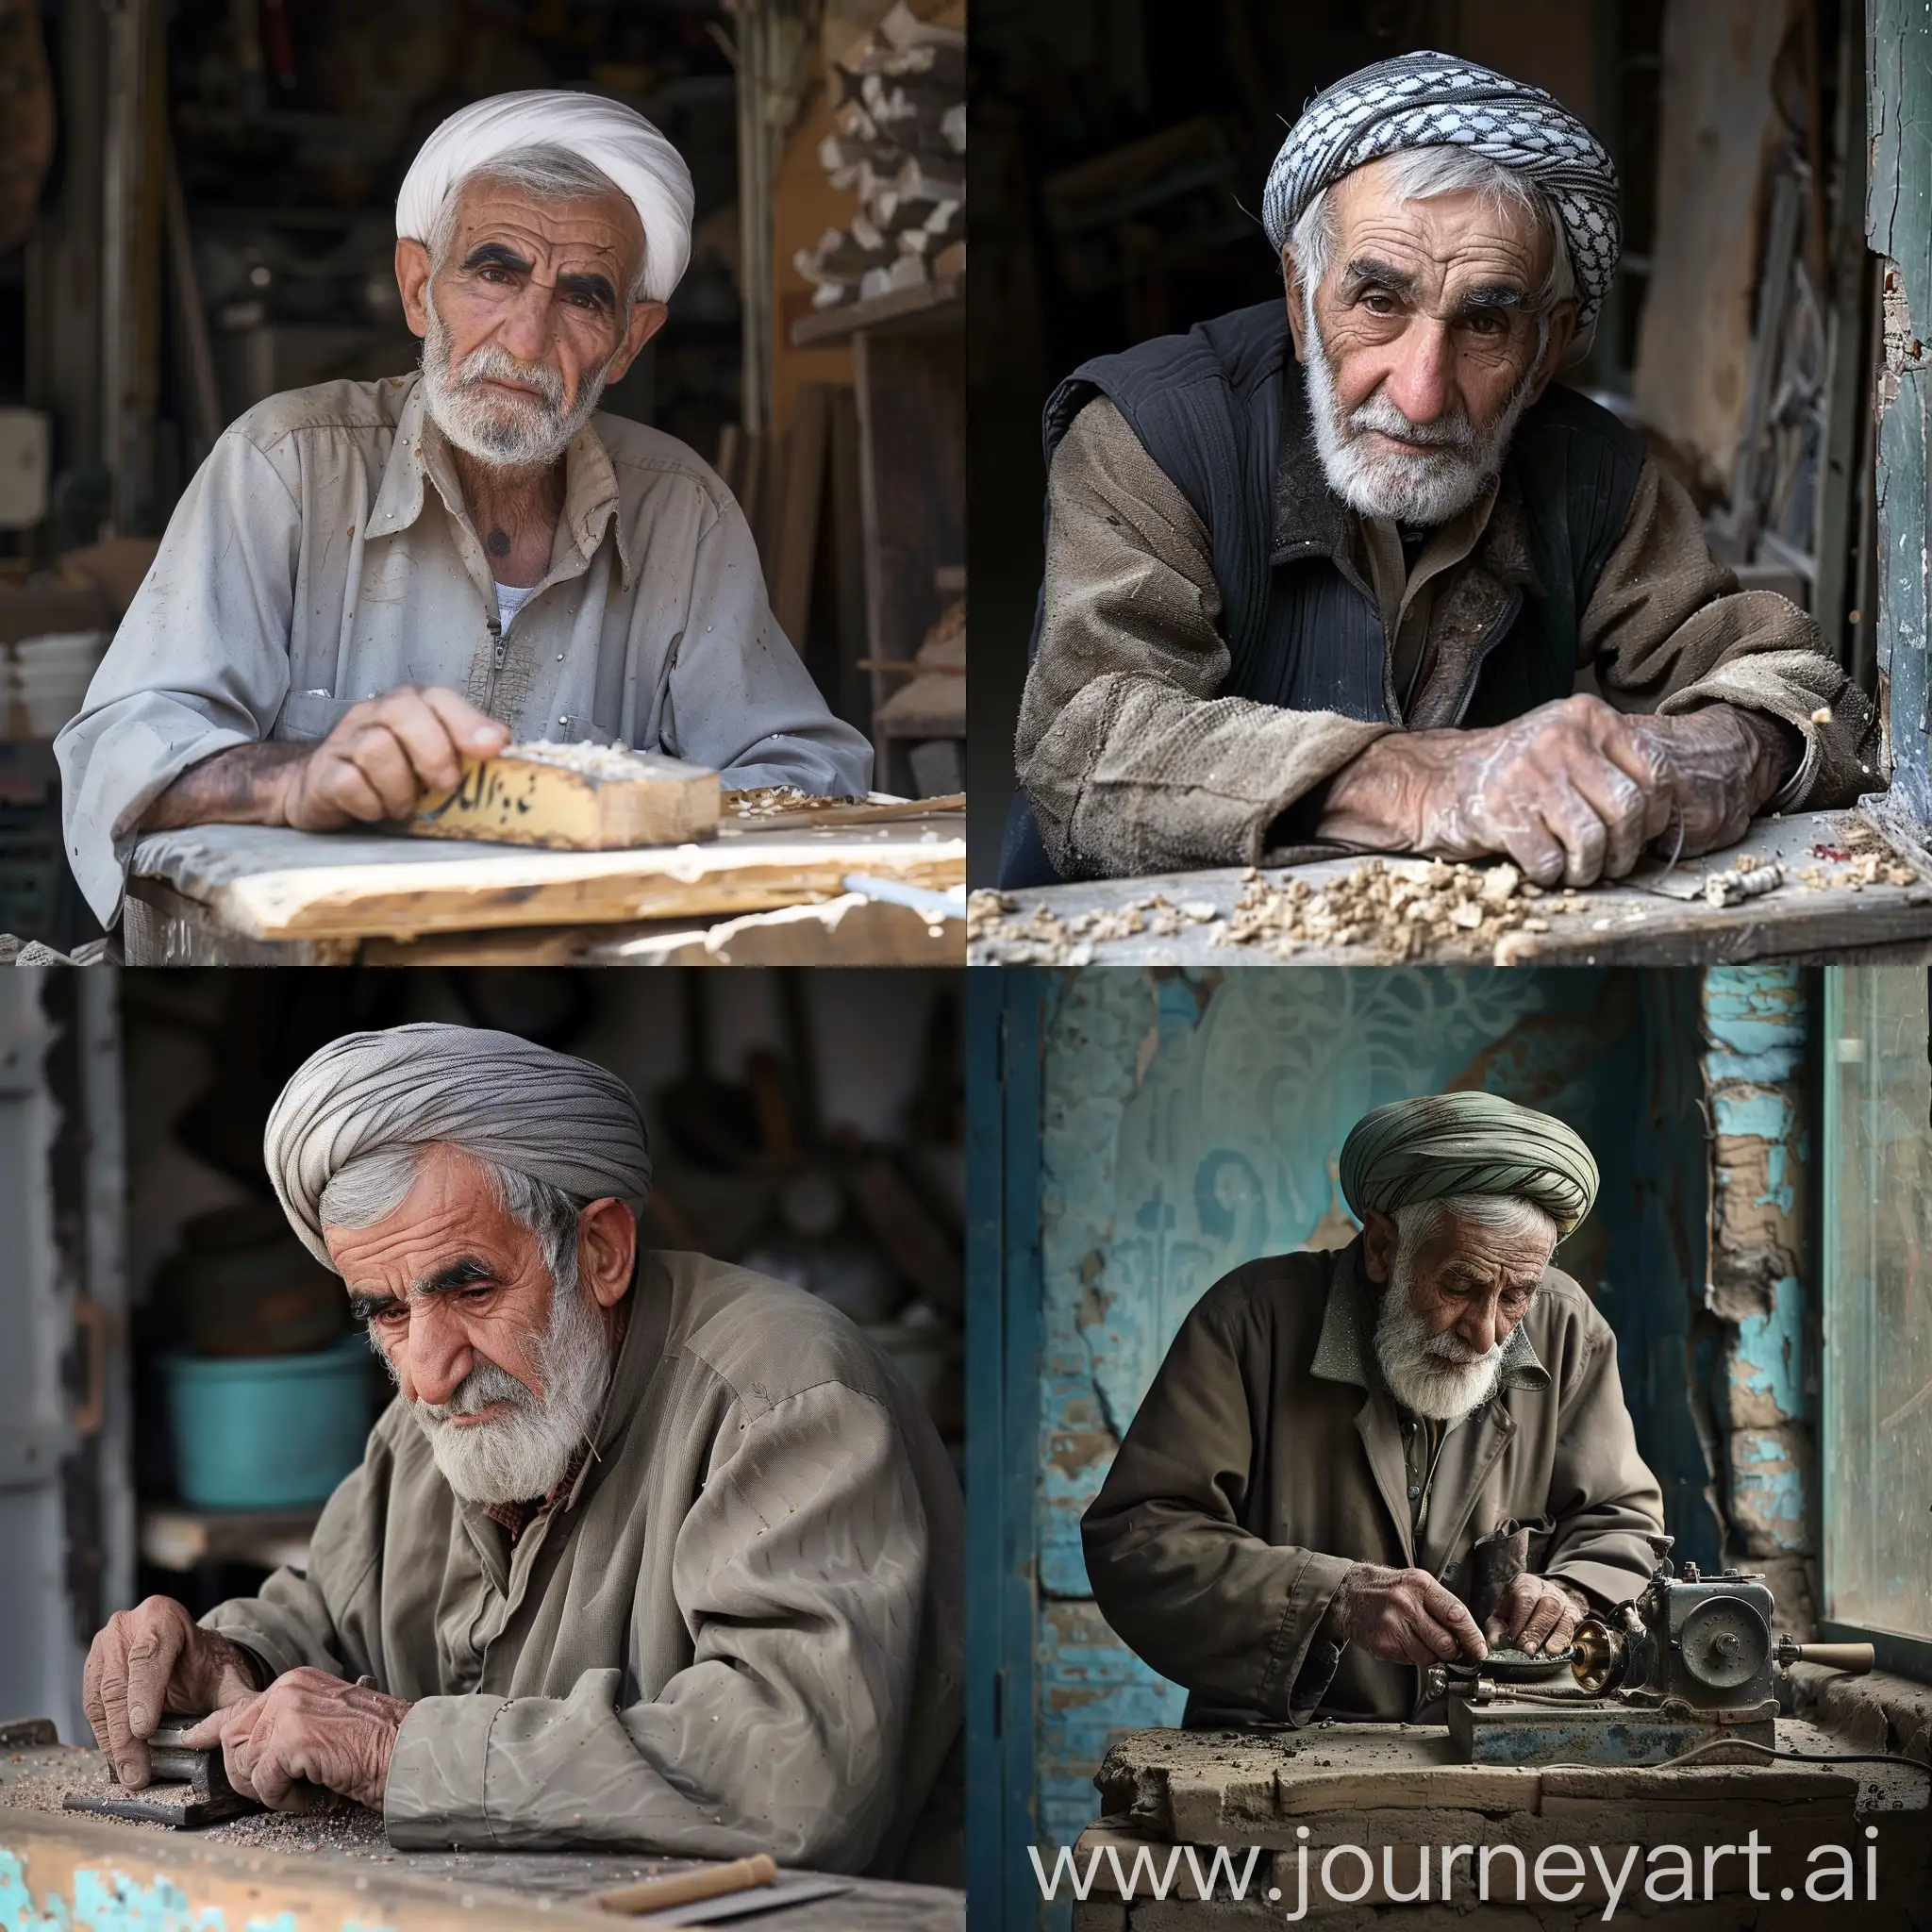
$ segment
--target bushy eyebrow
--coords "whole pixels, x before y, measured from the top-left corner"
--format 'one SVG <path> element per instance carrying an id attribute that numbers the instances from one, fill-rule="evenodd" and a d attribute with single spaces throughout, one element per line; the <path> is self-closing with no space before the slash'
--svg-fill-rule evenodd
<path id="1" fill-rule="evenodd" d="M 494 1270 L 477 1257 L 464 1256 L 410 1284 L 409 1298 L 458 1291 L 480 1283 L 494 1283 L 498 1278 Z M 356 1291 L 348 1299 L 353 1320 L 364 1323 L 406 1307 L 404 1299 L 393 1294 Z"/>
<path id="2" fill-rule="evenodd" d="M 1351 297 L 1368 287 L 1380 288 L 1406 300 L 1413 297 L 1416 287 L 1415 276 L 1391 264 L 1372 258 L 1360 257 L 1350 260 L 1345 269 L 1341 291 L 1343 297 Z"/>
<path id="3" fill-rule="evenodd" d="M 463 269 L 472 270 L 487 265 L 497 265 L 521 275 L 530 274 L 532 264 L 507 244 L 489 241 L 472 250 L 462 262 Z"/>
<path id="4" fill-rule="evenodd" d="M 614 288 L 607 277 L 593 271 L 567 273 L 558 276 L 557 286 L 561 293 L 586 296 L 607 311 L 614 310 L 616 300 Z"/>

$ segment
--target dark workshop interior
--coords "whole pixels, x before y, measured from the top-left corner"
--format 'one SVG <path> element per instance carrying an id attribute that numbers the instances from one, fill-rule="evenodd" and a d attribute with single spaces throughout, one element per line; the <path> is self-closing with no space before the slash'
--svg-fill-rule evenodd
<path id="1" fill-rule="evenodd" d="M 92 669 L 143 576 L 182 487 L 225 426 L 265 396 L 319 381 L 402 374 L 418 357 L 393 280 L 393 198 L 414 153 L 449 112 L 491 93 L 548 86 L 587 91 L 625 102 L 656 122 L 688 160 L 697 199 L 691 258 L 666 325 L 602 407 L 668 431 L 718 468 L 753 525 L 775 615 L 835 710 L 875 739 L 875 787 L 925 797 L 962 791 L 964 721 L 962 391 L 964 0 L 42 0 L 1 11 L 0 223 L 0 933 L 66 950 L 97 935 L 61 859 L 52 736 L 79 707 Z M 909 76 L 891 35 L 944 42 Z M 861 100 L 868 82 L 895 121 Z"/>
<path id="2" fill-rule="evenodd" d="M 1592 126 L 1615 158 L 1623 182 L 1624 259 L 1590 358 L 1562 376 L 1639 425 L 1659 459 L 1692 491 L 1716 551 L 1748 583 L 1783 591 L 1807 607 L 1865 689 L 1875 691 L 1872 411 L 1879 288 L 1866 241 L 1865 25 L 1862 8 L 1827 0 L 1710 7 L 1660 0 L 1391 0 L 1284 7 L 1266 1 L 975 0 L 970 78 L 976 260 L 968 377 L 974 430 L 970 457 L 978 667 L 971 735 L 972 884 L 992 885 L 1013 782 L 1012 738 L 1041 577 L 1044 479 L 1039 413 L 1052 389 L 1085 359 L 1280 294 L 1280 273 L 1259 226 L 1260 190 L 1284 132 L 1312 94 L 1368 62 L 1424 47 L 1462 55 L 1547 89 Z"/>
<path id="3" fill-rule="evenodd" d="M 388 1383 L 350 1320 L 341 1280 L 315 1264 L 289 1230 L 261 1166 L 261 1128 L 279 1088 L 307 1055 L 341 1033 L 428 1018 L 498 1027 L 620 1073 L 644 1104 L 655 1168 L 643 1243 L 708 1254 L 793 1282 L 841 1309 L 885 1350 L 924 1397 L 957 1466 L 963 1458 L 964 1091 L 957 978 L 915 972 L 637 974 L 562 972 L 189 971 L 162 974 L 10 971 L 0 985 L 0 1040 L 11 1072 L 0 1113 L 6 1222 L 20 1242 L 1 1274 L 5 1407 L 81 1431 L 64 1478 L 0 1495 L 9 1557 L 0 1574 L 0 1708 L 57 1715 L 64 1739 L 89 1736 L 79 1707 L 80 1664 L 108 1607 L 165 1592 L 200 1612 L 299 1557 L 325 1494 L 356 1462 Z M 276 1428 L 245 1432 L 250 1404 L 273 1405 Z M 301 1444 L 277 1463 L 275 1443 Z"/>

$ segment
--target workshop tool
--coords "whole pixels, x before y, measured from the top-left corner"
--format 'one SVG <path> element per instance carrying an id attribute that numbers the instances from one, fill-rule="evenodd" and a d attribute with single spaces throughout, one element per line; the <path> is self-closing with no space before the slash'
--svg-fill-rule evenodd
<path id="1" fill-rule="evenodd" d="M 674 1907 L 776 1884 L 777 1867 L 769 1855 L 759 1854 L 751 1857 L 640 1882 L 590 1895 L 584 1904 L 609 1913 L 629 1916 L 657 1913 Z"/>
<path id="2" fill-rule="evenodd" d="M 142 1792 L 109 1798 L 70 1792 L 63 1801 L 65 1809 L 192 1830 L 267 1808 L 235 1791 L 227 1777 L 221 1746 L 195 1748 L 185 1743 L 186 1734 L 204 1720 L 198 1716 L 166 1718 L 147 1742 L 155 1786 L 190 1786 L 192 1793 L 187 1801 Z"/>
<path id="3" fill-rule="evenodd" d="M 779 1910 L 852 1891 L 850 1881 L 823 1878 L 808 1878 L 743 1890 L 644 1915 L 634 1922 L 641 1926 L 692 1926 Z"/>
<path id="4" fill-rule="evenodd" d="M 1435 1667 L 1428 1674 L 1428 1694 L 1445 1698 L 1448 1729 L 1464 1760 L 1474 1763 L 1626 1765 L 1658 1764 L 1717 1742 L 1740 1741 L 1768 1751 L 1774 1744 L 1777 1702 L 1774 1669 L 1803 1661 L 1859 1674 L 1874 1669 L 1873 1646 L 1856 1643 L 1803 1643 L 1771 1634 L 1775 1603 L 1762 1574 L 1729 1569 L 1707 1578 L 1690 1563 L 1677 1574 L 1669 1558 L 1674 1539 L 1655 1533 L 1647 1538 L 1658 1560 L 1646 1591 L 1607 1616 L 1588 1616 L 1578 1624 L 1570 1650 L 1556 1657 L 1503 1658 Z"/>

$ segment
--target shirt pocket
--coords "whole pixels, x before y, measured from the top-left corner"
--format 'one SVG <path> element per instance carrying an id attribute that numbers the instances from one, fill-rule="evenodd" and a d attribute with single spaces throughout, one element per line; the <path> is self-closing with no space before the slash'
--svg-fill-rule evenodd
<path id="1" fill-rule="evenodd" d="M 338 699 L 325 693 L 304 691 L 289 693 L 269 734 L 272 740 L 313 743 L 325 739 L 358 701 Z"/>

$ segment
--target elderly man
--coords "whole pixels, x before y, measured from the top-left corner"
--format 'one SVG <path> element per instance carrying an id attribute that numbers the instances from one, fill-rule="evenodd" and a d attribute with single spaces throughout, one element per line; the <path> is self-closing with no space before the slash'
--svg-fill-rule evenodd
<path id="1" fill-rule="evenodd" d="M 817 794 L 861 795 L 870 784 L 870 747 L 829 710 L 772 616 L 751 532 L 730 493 L 696 454 L 664 434 L 595 409 L 658 329 L 689 257 L 693 189 L 683 160 L 652 125 L 621 104 L 575 93 L 539 91 L 481 101 L 442 123 L 413 161 L 398 199 L 395 269 L 408 322 L 424 341 L 421 373 L 376 382 L 335 381 L 261 402 L 225 433 L 195 477 L 76 717 L 59 736 L 68 858 L 104 924 L 117 917 L 126 859 L 141 831 L 223 821 L 323 829 L 408 816 L 424 789 L 455 783 L 458 758 L 525 740 L 621 742 L 720 768 L 729 787 L 789 784 Z"/>
<path id="2" fill-rule="evenodd" d="M 1872 714 L 1803 611 L 1774 593 L 1743 591 L 1708 552 L 1691 501 L 1612 415 L 1551 378 L 1587 346 L 1619 258 L 1615 171 L 1599 142 L 1547 94 L 1467 62 L 1423 52 L 1365 68 L 1316 97 L 1289 134 L 1267 181 L 1263 221 L 1286 276 L 1287 297 L 1085 364 L 1048 401 L 1049 516 L 1044 585 L 1017 739 L 1018 767 L 1040 835 L 1018 812 L 1003 868 L 1006 884 L 1255 862 L 1314 846 L 1512 858 L 1538 883 L 1581 885 L 1628 873 L 1646 848 L 1690 856 L 1737 841 L 1756 812 L 1839 803 L 1877 785 L 1859 752 Z"/>
<path id="3" fill-rule="evenodd" d="M 164 1710 L 212 1711 L 192 1740 L 220 1746 L 237 1790 L 291 1810 L 330 1790 L 381 1811 L 397 1847 L 605 1847 L 717 1857 L 769 1852 L 781 1861 L 851 1872 L 930 1871 L 945 1852 L 951 1776 L 941 1777 L 961 1722 L 961 1499 L 944 1450 L 909 1385 L 843 1317 L 802 1291 L 698 1256 L 640 1249 L 636 1224 L 651 1174 L 643 1126 L 628 1089 L 604 1069 L 487 1030 L 415 1024 L 339 1039 L 300 1069 L 276 1103 L 266 1131 L 267 1168 L 297 1234 L 337 1274 L 399 1391 L 319 1521 L 308 1560 L 194 1623 L 179 1604 L 158 1596 L 116 1616 L 92 1644 L 84 1692 L 98 1740 L 125 1784 L 147 1781 L 149 1739 Z"/>
<path id="4" fill-rule="evenodd" d="M 1364 1229 L 1347 1249 L 1257 1259 L 1218 1282 L 1187 1317 L 1083 1522 L 1087 1567 L 1102 1613 L 1141 1657 L 1189 1690 L 1189 1723 L 1303 1723 L 1315 1716 L 1414 1722 L 1425 1710 L 1418 1668 L 1508 1645 L 1533 1653 L 1563 1649 L 1580 1615 L 1638 1595 L 1655 1565 L 1644 1535 L 1661 1528 L 1661 1491 L 1639 1456 L 1619 1385 L 1614 1335 L 1576 1283 L 1549 1264 L 1554 1246 L 1588 1213 L 1598 1180 L 1588 1148 L 1561 1123 L 1486 1093 L 1452 1093 L 1380 1108 L 1357 1124 L 1343 1146 L 1341 1183 Z M 1548 1516 L 1555 1524 L 1479 1631 L 1466 1606 L 1473 1541 L 1508 1523 Z"/>

